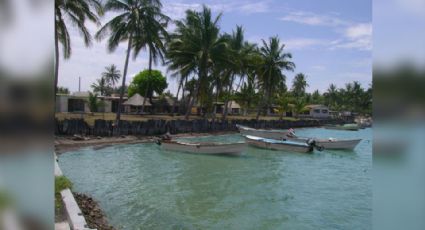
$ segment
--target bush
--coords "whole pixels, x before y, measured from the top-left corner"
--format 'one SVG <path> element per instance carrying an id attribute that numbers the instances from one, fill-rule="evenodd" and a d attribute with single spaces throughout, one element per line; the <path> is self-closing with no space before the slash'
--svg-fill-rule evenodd
<path id="1" fill-rule="evenodd" d="M 61 208 L 62 208 L 62 203 L 61 196 L 60 192 L 65 189 L 69 188 L 70 190 L 72 187 L 72 183 L 69 179 L 64 176 L 56 176 L 55 179 L 55 213 L 59 213 Z"/>
<path id="2" fill-rule="evenodd" d="M 55 178 L 55 194 L 59 194 L 62 190 L 69 188 L 70 190 L 72 187 L 72 183 L 69 179 L 64 176 L 58 176 L 56 177 Z"/>

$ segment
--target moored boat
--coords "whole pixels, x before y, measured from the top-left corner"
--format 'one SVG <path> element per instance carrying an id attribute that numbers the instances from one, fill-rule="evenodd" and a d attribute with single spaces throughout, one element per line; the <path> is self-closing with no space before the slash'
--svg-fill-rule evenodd
<path id="1" fill-rule="evenodd" d="M 240 125 L 236 125 L 242 135 L 246 136 L 247 135 L 261 137 L 270 139 L 274 139 L 279 140 L 285 138 L 285 137 L 288 133 L 288 131 L 284 130 L 272 130 L 260 129 L 256 129 Z"/>
<path id="2" fill-rule="evenodd" d="M 166 150 L 184 152 L 197 154 L 216 155 L 236 155 L 234 156 L 240 155 L 247 145 L 243 142 L 229 143 L 218 143 L 204 142 L 192 143 L 184 142 L 173 140 L 163 140 L 156 142 L 163 147 L 162 148 Z"/>
<path id="3" fill-rule="evenodd" d="M 291 141 L 285 140 L 278 140 L 265 138 L 256 136 L 246 135 L 245 138 L 246 141 L 249 145 L 261 148 L 275 150 L 281 150 L 291 152 L 296 152 L 307 153 L 312 152 L 314 147 L 314 143 L 300 142 Z"/>
<path id="4" fill-rule="evenodd" d="M 346 124 L 342 125 L 327 125 L 323 127 L 327 129 L 342 130 L 353 131 L 357 131 L 359 130 L 359 126 L 356 124 Z"/>
<path id="5" fill-rule="evenodd" d="M 317 146 L 320 148 L 324 149 L 335 150 L 352 150 L 360 143 L 361 139 L 337 139 L 333 138 L 323 139 L 318 139 L 314 138 L 315 144 Z M 288 140 L 290 140 L 298 142 L 304 142 L 308 140 L 310 138 L 298 137 L 288 137 Z"/>

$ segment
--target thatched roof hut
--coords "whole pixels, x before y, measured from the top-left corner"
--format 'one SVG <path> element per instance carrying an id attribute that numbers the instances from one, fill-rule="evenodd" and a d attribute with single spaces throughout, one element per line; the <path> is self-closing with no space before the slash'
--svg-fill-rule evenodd
<path id="1" fill-rule="evenodd" d="M 123 105 L 128 106 L 140 107 L 144 105 L 142 104 L 145 103 L 145 106 L 152 106 L 148 99 L 144 102 L 144 96 L 143 98 L 140 94 L 136 93 L 126 101 L 123 104 Z"/>

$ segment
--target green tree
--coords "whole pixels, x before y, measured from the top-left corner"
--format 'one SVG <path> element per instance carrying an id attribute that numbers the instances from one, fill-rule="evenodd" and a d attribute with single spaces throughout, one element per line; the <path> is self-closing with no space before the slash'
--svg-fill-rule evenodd
<path id="1" fill-rule="evenodd" d="M 56 96 L 57 91 L 59 63 L 59 43 L 62 44 L 63 56 L 66 59 L 70 58 L 72 52 L 71 45 L 71 41 L 67 25 L 67 23 L 71 23 L 71 25 L 78 29 L 83 38 L 85 45 L 90 46 L 92 42 L 92 37 L 85 25 L 86 20 L 99 24 L 99 16 L 103 15 L 103 10 L 99 0 L 55 0 L 54 10 L 55 14 L 55 32 L 54 36 L 55 46 L 55 67 L 54 92 Z"/>
<path id="2" fill-rule="evenodd" d="M 144 27 L 146 22 L 153 12 L 159 12 L 162 6 L 159 0 L 108 0 L 104 7 L 105 11 L 110 11 L 120 13 L 108 22 L 97 32 L 96 37 L 100 41 L 109 34 L 109 37 L 107 45 L 109 51 L 112 52 L 116 49 L 121 42 L 127 41 L 127 48 L 123 74 L 122 83 L 116 118 L 116 123 L 119 124 L 121 112 L 121 107 L 123 99 L 126 78 L 127 74 L 129 57 L 134 45 L 133 41 L 144 37 L 147 32 Z"/>
<path id="3" fill-rule="evenodd" d="M 315 90 L 311 96 L 311 103 L 314 104 L 323 104 L 324 100 L 322 95 L 320 94 L 319 90 Z"/>
<path id="4" fill-rule="evenodd" d="M 161 95 L 168 85 L 165 78 L 160 71 L 156 70 L 152 70 L 150 75 L 148 70 L 144 70 L 135 76 L 132 81 L 128 89 L 128 92 L 130 97 L 134 95 L 135 93 L 139 93 L 141 95 L 147 95 L 147 96 L 152 104 L 152 97 L 155 92 L 157 95 Z"/>
<path id="5" fill-rule="evenodd" d="M 108 92 L 110 92 L 107 82 L 104 77 L 100 77 L 102 78 L 96 80 L 96 82 L 91 85 L 91 89 L 92 88 L 94 92 L 96 92 L 100 93 L 101 96 L 104 96 L 108 94 Z"/>
<path id="6" fill-rule="evenodd" d="M 150 4 L 145 13 L 145 16 L 141 18 L 143 19 L 142 24 L 143 33 L 138 33 L 135 38 L 134 45 L 135 52 L 134 53 L 134 57 L 136 57 L 140 51 L 147 48 L 149 56 L 149 64 L 148 69 L 150 74 L 152 70 L 152 64 L 153 62 L 156 66 L 159 58 L 164 64 L 164 59 L 165 47 L 164 42 L 168 37 L 168 33 L 166 29 L 169 21 L 169 17 L 163 14 L 161 10 L 162 5 L 154 5 Z M 143 114 L 146 100 L 144 100 L 141 110 Z M 148 97 L 146 90 L 145 98 Z"/>
<path id="7" fill-rule="evenodd" d="M 324 97 L 325 103 L 329 108 L 333 109 L 337 109 L 338 105 L 338 90 L 335 84 L 330 84 L 329 88 L 328 88 L 326 93 L 324 93 Z"/>
<path id="8" fill-rule="evenodd" d="M 291 61 L 292 55 L 284 52 L 284 44 L 281 45 L 278 36 L 270 38 L 268 43 L 262 39 L 263 45 L 260 49 L 260 53 L 262 60 L 259 66 L 259 80 L 261 89 L 263 94 L 263 98 L 257 107 L 257 114 L 256 119 L 258 120 L 262 106 L 269 107 L 270 103 L 271 96 L 275 93 L 279 86 L 285 83 L 286 77 L 282 72 L 283 70 L 292 71 L 295 69 L 295 64 Z"/>
<path id="9" fill-rule="evenodd" d="M 58 87 L 57 92 L 59 94 L 68 94 L 66 95 L 70 94 L 70 92 L 68 88 L 64 87 Z"/>
<path id="10" fill-rule="evenodd" d="M 304 111 L 306 104 L 305 99 L 303 97 L 299 97 L 294 99 L 294 105 L 293 109 L 294 108 L 295 115 L 298 119 L 299 117 L 299 115 Z"/>
<path id="11" fill-rule="evenodd" d="M 291 103 L 293 103 L 295 101 L 294 99 L 289 92 L 283 91 L 278 94 L 276 99 L 276 103 L 279 107 L 280 113 L 280 120 L 282 120 L 285 113 L 290 111 L 292 110 Z"/>
<path id="12" fill-rule="evenodd" d="M 198 12 L 191 10 L 186 11 L 186 17 L 181 21 L 176 21 L 176 32 L 171 35 L 171 39 L 168 48 L 167 57 L 170 64 L 169 69 L 176 71 L 180 71 L 184 77 L 192 73 L 198 74 L 194 93 L 189 100 L 185 116 L 186 120 L 190 114 L 192 107 L 200 92 L 204 93 L 210 91 L 209 79 L 214 63 L 221 61 L 225 61 L 227 56 L 226 51 L 228 45 L 223 37 L 219 36 L 219 29 L 218 22 L 221 17 L 220 13 L 216 18 L 212 18 L 211 10 L 204 5 L 202 11 Z"/>
<path id="13" fill-rule="evenodd" d="M 305 92 L 308 85 L 307 82 L 306 78 L 308 78 L 303 73 L 299 73 L 293 78 L 292 91 L 293 95 L 297 98 L 300 97 L 304 97 L 306 93 Z"/>
<path id="14" fill-rule="evenodd" d="M 247 80 L 247 82 L 244 82 L 242 87 L 240 88 L 240 92 L 236 92 L 234 97 L 236 102 L 244 109 L 244 115 L 246 115 L 249 109 L 251 109 L 254 104 L 254 103 L 258 101 L 258 93 L 255 92 L 256 84 L 255 86 L 254 75 L 248 75 Z"/>
<path id="15" fill-rule="evenodd" d="M 224 63 L 225 68 L 229 70 L 228 74 L 223 76 L 227 77 L 224 82 L 227 83 L 227 93 L 228 97 L 225 98 L 225 103 L 223 113 L 223 121 L 226 117 L 228 112 L 228 107 L 229 99 L 233 92 L 232 93 L 234 82 L 236 77 L 239 76 L 240 80 L 239 86 L 240 85 L 242 81 L 249 71 L 250 63 L 252 55 L 256 55 L 258 54 L 255 49 L 255 45 L 254 45 L 244 40 L 244 31 L 241 26 L 237 26 L 235 31 L 232 32 L 232 35 L 228 35 L 229 51 L 229 56 L 228 61 Z"/>
<path id="16" fill-rule="evenodd" d="M 115 88 L 115 84 L 117 83 L 121 76 L 121 74 L 120 72 L 114 64 L 110 64 L 112 65 L 105 67 L 105 71 L 102 74 L 102 78 L 104 78 L 107 84 L 108 84 L 112 87 Z"/>
<path id="17" fill-rule="evenodd" d="M 89 94 L 88 101 L 87 101 L 91 112 L 97 112 L 98 110 L 99 104 L 98 97 L 97 99 L 98 95 L 96 94 L 94 94 L 90 92 Z"/>

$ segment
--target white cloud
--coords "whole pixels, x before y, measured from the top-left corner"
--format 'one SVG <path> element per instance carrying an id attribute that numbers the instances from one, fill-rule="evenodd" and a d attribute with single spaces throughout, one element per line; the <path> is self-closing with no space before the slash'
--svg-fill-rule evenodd
<path id="1" fill-rule="evenodd" d="M 283 40 L 283 43 L 287 45 L 285 46 L 289 49 L 293 50 L 298 49 L 302 49 L 315 46 L 320 46 L 328 44 L 330 42 L 323 40 L 319 39 L 307 38 L 292 38 L 294 39 Z"/>
<path id="2" fill-rule="evenodd" d="M 298 39 L 287 42 L 295 49 L 299 49 L 319 45 L 328 45 L 331 50 L 336 49 L 355 49 L 365 51 L 370 51 L 372 48 L 372 23 L 355 23 L 339 18 L 339 14 L 334 12 L 326 15 L 324 14 L 318 14 L 310 12 L 300 11 L 293 11 L 295 12 L 290 12 L 285 16 L 279 19 L 283 21 L 290 22 L 313 26 L 325 26 L 334 28 L 334 31 L 340 36 L 332 41 L 322 41 L 318 39 Z M 290 44 L 291 41 L 294 44 Z"/>
<path id="3" fill-rule="evenodd" d="M 246 1 L 242 0 L 236 1 L 214 0 L 210 4 L 206 4 L 212 11 L 217 13 L 221 12 L 225 12 L 229 13 L 236 12 L 244 14 L 264 13 L 270 11 L 269 1 Z M 164 13 L 172 18 L 176 20 L 184 18 L 186 10 L 190 9 L 193 10 L 198 10 L 202 9 L 202 4 L 198 3 L 191 3 L 171 1 L 169 2 L 166 1 L 163 3 L 164 7 Z"/>
<path id="4" fill-rule="evenodd" d="M 347 27 L 349 28 L 346 28 L 343 34 L 344 39 L 335 41 L 334 44 L 333 48 L 341 48 L 356 49 L 370 51 L 372 48 L 372 24 L 370 23 L 359 23 L 361 24 L 357 24 Z"/>
<path id="5" fill-rule="evenodd" d="M 338 18 L 334 16 L 326 15 L 321 15 L 309 12 L 299 11 L 295 12 L 291 12 L 287 15 L 281 18 L 280 19 L 280 20 L 285 21 L 292 22 L 309 25 L 314 26 L 336 26 L 345 25 L 348 23 L 347 22 Z"/>

